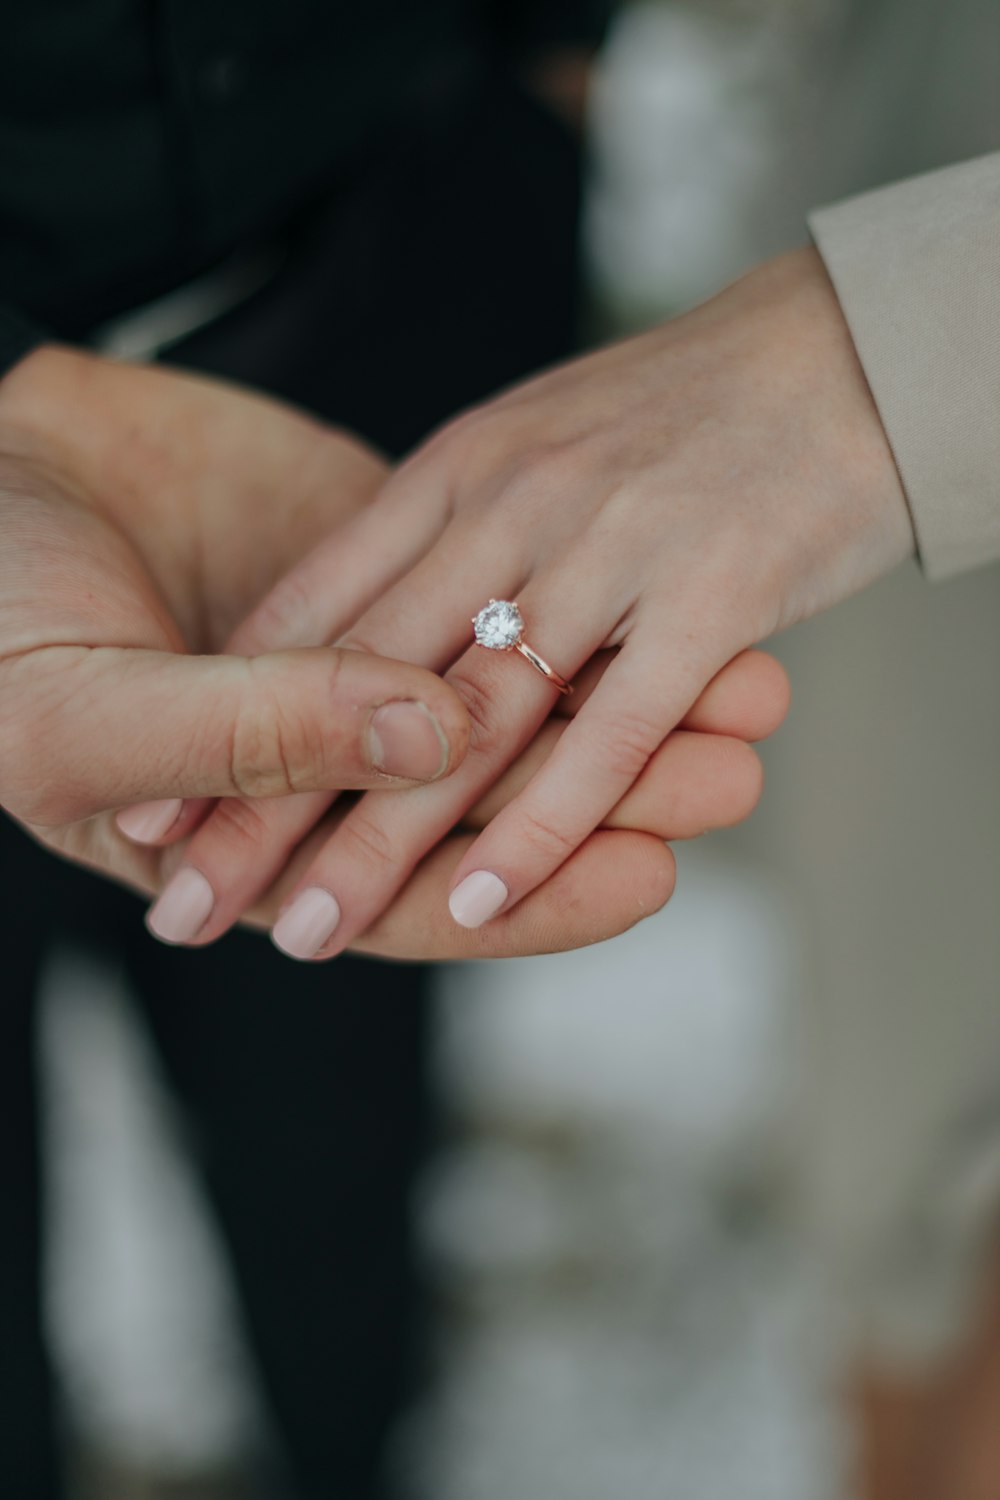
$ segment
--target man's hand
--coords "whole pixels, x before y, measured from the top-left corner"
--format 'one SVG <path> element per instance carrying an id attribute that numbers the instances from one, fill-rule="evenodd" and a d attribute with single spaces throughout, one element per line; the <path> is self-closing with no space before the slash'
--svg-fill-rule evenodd
<path id="1" fill-rule="evenodd" d="M 47 347 L 29 356 L 0 383 L 0 802 L 35 835 L 54 849 L 112 875 L 135 880 L 134 852 L 111 824 L 109 811 L 143 799 L 231 795 L 266 797 L 338 787 L 362 788 L 435 779 L 461 761 L 468 739 L 467 714 L 454 692 L 428 671 L 358 652 L 312 649 L 245 657 L 217 655 L 235 623 L 317 539 L 365 505 L 384 476 L 385 464 L 360 444 L 273 402 L 215 383 Z"/>

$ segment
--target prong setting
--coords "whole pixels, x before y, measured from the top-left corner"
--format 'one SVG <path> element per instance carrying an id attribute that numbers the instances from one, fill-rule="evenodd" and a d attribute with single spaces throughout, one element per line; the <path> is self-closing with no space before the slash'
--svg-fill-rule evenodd
<path id="1" fill-rule="evenodd" d="M 472 621 L 477 644 L 493 650 L 512 650 L 521 642 L 524 629 L 524 622 L 516 602 L 491 599 Z"/>

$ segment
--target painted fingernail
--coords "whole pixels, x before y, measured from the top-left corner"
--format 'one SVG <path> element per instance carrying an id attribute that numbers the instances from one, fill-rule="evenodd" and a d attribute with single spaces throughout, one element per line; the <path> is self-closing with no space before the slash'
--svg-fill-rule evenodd
<path id="1" fill-rule="evenodd" d="M 467 928 L 476 928 L 494 916 L 508 899 L 509 891 L 504 881 L 490 871 L 478 870 L 466 877 L 450 895 L 449 904 L 451 915 L 458 924 Z"/>
<path id="2" fill-rule="evenodd" d="M 177 871 L 147 915 L 147 925 L 156 937 L 170 944 L 181 944 L 193 940 L 204 926 L 212 912 L 215 898 L 211 885 L 202 873 L 188 865 Z"/>
<path id="3" fill-rule="evenodd" d="M 299 959 L 309 959 L 316 955 L 332 935 L 339 923 L 341 914 L 338 902 L 330 892 L 314 886 L 301 892 L 281 915 L 273 928 L 271 936 L 276 946 L 288 956 Z"/>
<path id="4" fill-rule="evenodd" d="M 424 704 L 411 700 L 399 700 L 382 705 L 373 715 L 368 730 L 370 759 L 374 768 L 394 777 L 426 781 L 435 778 L 445 770 L 449 756 L 448 742 L 437 720 Z"/>
<path id="5" fill-rule="evenodd" d="M 179 799 L 168 799 L 139 804 L 123 809 L 116 814 L 116 823 L 121 832 L 134 841 L 140 843 L 153 843 L 162 838 L 176 822 L 183 808 L 183 801 Z"/>

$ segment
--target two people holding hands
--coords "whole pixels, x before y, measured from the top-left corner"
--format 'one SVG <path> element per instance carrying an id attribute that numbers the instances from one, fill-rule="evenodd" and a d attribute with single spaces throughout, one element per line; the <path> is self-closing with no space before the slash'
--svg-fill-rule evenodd
<path id="1" fill-rule="evenodd" d="M 442 672 L 472 716 L 472 741 L 464 762 L 434 786 L 364 798 L 321 837 L 313 830 L 330 805 L 322 796 L 263 806 L 165 809 L 161 841 L 187 841 L 182 863 L 151 916 L 153 931 L 172 941 L 205 941 L 217 936 L 257 901 L 295 857 L 298 870 L 274 931 L 278 945 L 298 958 L 330 957 L 363 936 L 424 860 L 532 744 L 558 699 L 550 681 L 468 641 L 468 622 L 490 588 L 518 603 L 535 644 L 570 677 L 607 652 L 587 701 L 532 760 L 532 773 L 460 857 L 449 880 L 449 910 L 468 929 L 510 912 L 557 873 L 623 800 L 716 676 L 757 641 L 876 579 L 913 551 L 913 534 L 895 463 L 819 253 L 809 248 L 762 269 L 687 318 L 549 373 L 458 419 L 394 473 L 374 502 L 326 538 L 278 582 L 236 635 L 237 648 L 258 653 L 327 641 Z M 663 884 L 652 878 L 638 910 L 662 905 Z"/>
<path id="2" fill-rule="evenodd" d="M 48 346 L 24 359 L 0 385 L 0 428 L 5 462 L 2 629 L 5 718 L 0 752 L 7 809 L 52 849 L 145 891 L 168 885 L 151 919 L 169 940 L 208 938 L 247 913 L 258 926 L 273 920 L 315 855 L 364 805 L 343 816 L 334 806 L 334 788 L 375 789 L 374 803 L 405 812 L 415 796 L 449 786 L 448 826 L 411 861 L 389 825 L 385 843 L 398 898 L 352 934 L 363 952 L 448 958 L 483 951 L 451 921 L 445 903 L 450 868 L 499 809 L 520 796 L 600 688 L 613 653 L 595 656 L 561 715 L 549 716 L 555 694 L 541 681 L 541 719 L 510 755 L 501 744 L 486 781 L 466 699 L 397 635 L 381 649 L 322 648 L 385 592 L 391 550 L 405 535 L 379 508 L 386 466 L 364 445 L 275 402 L 207 380 L 118 364 Z M 737 820 L 750 810 L 761 788 L 759 764 L 747 742 L 770 732 L 785 711 L 784 674 L 764 653 L 746 653 L 687 704 L 684 729 L 664 744 L 600 816 L 607 830 L 532 902 L 525 902 L 485 951 L 503 954 L 579 944 L 618 931 L 667 899 L 674 872 L 664 841 Z M 171 901 L 177 921 L 196 920 L 207 867 L 225 905 L 211 901 L 194 931 L 168 929 Z M 474 796 L 455 785 L 463 764 L 478 777 Z M 505 713 L 505 681 L 498 681 L 497 710 Z"/>
<path id="3" fill-rule="evenodd" d="M 570 364 L 579 160 L 570 119 L 604 20 L 601 5 L 470 6 L 468 26 L 403 1 L 346 25 L 336 6 L 241 7 L 244 57 L 213 51 L 209 6 L 196 27 L 136 5 L 84 31 L 23 10 L 0 67 L 7 174 L 0 186 L 5 222 L 24 227 L 0 243 L 0 291 L 26 314 L 0 312 L 0 803 L 39 843 L 152 899 L 149 927 L 175 951 L 148 945 L 130 956 L 173 1079 L 199 1125 L 253 1333 L 301 1494 L 374 1493 L 378 1452 L 400 1400 L 412 1294 L 407 1203 L 427 1124 L 422 969 L 354 962 L 295 970 L 230 928 L 260 927 L 295 959 L 350 953 L 426 961 L 559 950 L 610 937 L 663 905 L 674 887 L 670 841 L 740 821 L 758 802 L 762 773 L 752 743 L 777 729 L 789 703 L 785 674 L 755 643 L 870 584 L 917 550 L 935 575 L 1000 556 L 994 365 L 975 320 L 991 271 L 1000 165 L 993 157 L 817 215 L 814 247 L 779 257 L 685 317 Z M 103 323 L 275 234 L 290 257 L 268 286 L 175 345 L 174 359 L 209 376 L 124 364 L 73 348 Z M 3 1059 L 9 1150 L 35 1159 L 29 1024 L 48 913 L 16 908 L 26 846 L 7 828 L 0 842 L 12 924 L 31 951 L 8 984 Z M 21 1410 L 25 1367 L 42 1370 L 37 1303 L 38 1182 L 29 1173 L 17 1204 L 19 1257 L 0 1281 L 0 1321 L 13 1332 L 0 1359 L 4 1409 Z M 54 1495 L 46 1398 L 31 1396 L 4 1477 L 16 1492 Z M 568 697 L 516 655 L 475 645 L 470 621 L 491 598 L 518 603 L 527 645 L 575 688 Z M 352 428 L 410 458 L 393 470 Z M 342 1383 L 344 1421 L 331 1418 L 330 1381 Z"/>

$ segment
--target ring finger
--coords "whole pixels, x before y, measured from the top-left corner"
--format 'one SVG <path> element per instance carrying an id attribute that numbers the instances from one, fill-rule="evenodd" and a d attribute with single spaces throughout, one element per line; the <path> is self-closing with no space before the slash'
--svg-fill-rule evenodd
<path id="1" fill-rule="evenodd" d="M 189 840 L 183 862 L 147 919 L 152 932 L 166 941 L 204 944 L 217 940 L 268 889 L 302 839 L 334 802 L 336 793 L 316 793 L 264 800 L 228 799 L 219 802 Z M 455 534 L 444 538 L 440 547 L 414 567 L 390 612 L 377 605 L 337 644 L 351 646 L 381 657 L 394 656 L 438 672 L 449 665 L 469 636 L 468 617 L 479 601 L 477 577 L 491 571 L 508 587 L 518 582 L 513 573 L 500 571 L 493 546 L 481 544 L 482 556 L 479 562 L 458 527 Z M 463 613 L 457 615 L 427 610 L 423 600 L 440 596 L 442 574 L 453 579 L 452 590 Z M 394 791 L 379 789 L 379 799 L 414 796 L 416 790 Z M 427 763 L 425 780 L 431 781 L 441 770 L 440 764 Z M 187 897 L 189 892 L 200 895 L 197 907 Z M 393 763 L 383 762 L 387 771 L 395 769 Z"/>
<path id="2" fill-rule="evenodd" d="M 416 864 L 461 818 L 528 743 L 551 710 L 557 693 L 547 679 L 512 652 L 486 650 L 474 645 L 445 676 L 465 703 L 473 723 L 469 754 L 461 767 L 446 781 L 402 794 L 388 793 L 362 798 L 346 817 L 302 879 L 273 931 L 276 944 L 295 958 L 329 957 L 342 950 L 371 924 L 406 881 Z M 580 570 L 565 561 L 527 586 L 520 595 L 528 643 L 568 678 L 605 642 L 618 621 L 615 617 L 596 616 L 589 592 L 579 587 Z M 557 611 L 545 602 L 554 599 L 561 601 Z"/>

